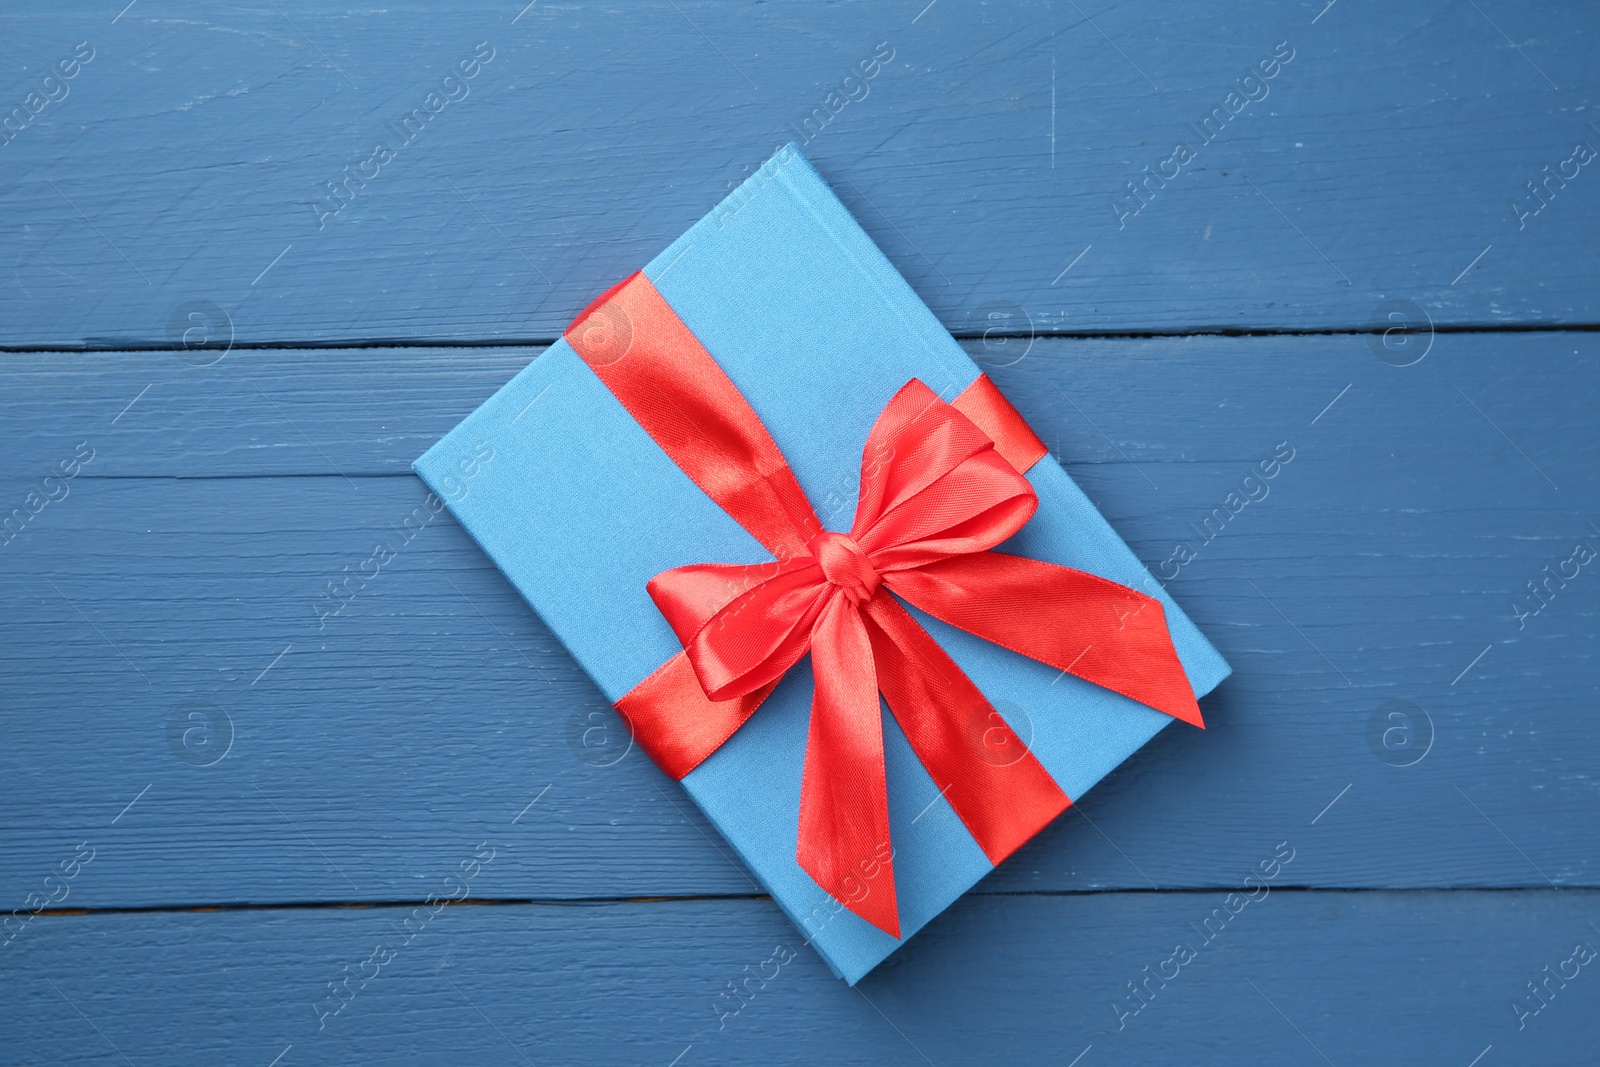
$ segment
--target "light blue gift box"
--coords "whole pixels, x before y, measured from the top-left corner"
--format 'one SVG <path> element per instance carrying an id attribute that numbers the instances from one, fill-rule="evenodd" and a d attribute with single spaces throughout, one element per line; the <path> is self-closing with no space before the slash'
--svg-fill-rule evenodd
<path id="1" fill-rule="evenodd" d="M 744 395 L 770 431 L 828 530 L 849 531 L 865 436 L 888 400 L 913 376 L 950 401 L 979 376 L 979 371 L 791 143 L 642 270 Z M 446 501 L 462 460 L 487 443 L 495 457 L 474 476 L 473 491 L 449 508 L 614 703 L 682 648 L 645 590 L 647 581 L 664 570 L 693 563 L 758 563 L 772 557 L 693 483 L 644 432 L 563 339 L 554 344 L 413 464 L 418 474 Z M 817 886 L 795 861 L 801 773 L 813 681 L 803 662 L 733 737 L 681 781 L 683 786 L 837 974 L 853 984 L 903 943 L 847 911 Z M 910 610 L 1001 712 L 1068 796 L 1076 800 L 1172 720 L 1166 715 Z M 1033 520 L 997 550 L 1087 570 L 1160 599 L 1179 656 L 1198 698 L 1228 675 L 1230 667 L 1149 573 L 1052 457 L 1046 456 L 1026 474 L 1040 500 Z M 992 869 L 886 712 L 884 726 L 895 881 L 903 936 L 911 936 Z"/>

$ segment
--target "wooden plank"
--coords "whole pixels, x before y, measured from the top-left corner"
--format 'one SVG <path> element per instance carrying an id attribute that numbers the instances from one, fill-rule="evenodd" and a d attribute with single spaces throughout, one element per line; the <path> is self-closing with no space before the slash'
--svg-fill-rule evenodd
<path id="1" fill-rule="evenodd" d="M 0 894 L 18 903 L 81 840 L 103 850 L 70 899 L 82 906 L 412 899 L 419 874 L 450 864 L 459 841 L 516 831 L 476 893 L 510 899 L 750 892 L 701 819 L 635 751 L 616 763 L 588 727 L 609 721 L 591 685 L 446 513 L 401 540 L 425 493 L 412 477 L 387 477 L 512 372 L 528 352 L 241 353 L 205 370 L 174 363 L 168 353 L 15 357 L 0 395 L 8 450 L 43 460 L 91 440 L 96 455 L 0 554 L 10 610 L 0 619 L 0 669 L 15 730 L 0 752 Z M 1172 588 L 1237 670 L 1207 706 L 1208 732 L 1168 731 L 982 887 L 986 891 L 1230 885 L 1251 862 L 1263 826 L 1318 818 L 1331 843 L 1293 872 L 1297 884 L 1323 886 L 1595 886 L 1600 868 L 1571 832 L 1596 817 L 1595 640 L 1600 630 L 1591 566 L 1532 600 L 1525 587 L 1564 565 L 1579 539 L 1598 545 L 1593 334 L 1440 335 L 1421 363 L 1397 369 L 1352 337 L 1040 341 L 1027 353 L 974 350 L 1136 550 L 1158 572 L 1179 543 L 1197 546 Z M 336 616 L 324 588 L 370 559 L 379 540 L 397 554 Z M 227 714 L 234 743 L 214 765 L 204 730 L 201 702 Z M 1212 512 L 1264 486 L 1268 495 L 1221 522 Z M 1262 481 L 1258 466 L 1286 442 L 1295 458 Z M 15 504 L 33 484 L 12 473 L 0 485 Z M 1192 527 L 1208 518 L 1220 531 L 1205 543 Z M 1519 626 L 1512 600 L 1540 608 Z"/>
<path id="2" fill-rule="evenodd" d="M 677 1064 L 737 1063 L 938 1064 L 996 1062 L 1104 1064 L 1203 1063 L 1353 1064 L 1588 1063 L 1592 1055 L 1596 893 L 1589 891 L 1351 893 L 1275 892 L 1265 883 L 1252 902 L 1218 893 L 968 897 L 852 991 L 832 977 L 768 901 L 692 901 L 576 906 L 454 907 L 428 918 L 400 908 L 95 915 L 38 919 L 13 943 L 0 980 L 9 1060 L 28 1063 L 303 1064 L 369 1062 L 448 1063 Z M 1294 831 L 1290 870 L 1316 853 L 1314 833 Z M 1275 841 L 1263 836 L 1259 859 L 1271 859 Z M 1528 993 L 1551 974 L 1545 1000 Z"/>
<path id="3" fill-rule="evenodd" d="M 1594 65 L 1600 10 L 1568 3 L 1353 7 L 1298 0 L 1197 6 L 1174 1 L 1098 11 L 1037 1 L 998 6 L 848 3 L 807 10 L 706 1 L 460 5 L 447 23 L 423 0 L 372 7 L 286 0 L 177 14 L 159 6 L 14 12 L 0 50 L 13 74 L 5 106 L 28 104 L 4 140 L 2 344 L 59 346 L 176 345 L 204 334 L 253 342 L 551 339 L 592 296 L 654 255 L 783 142 L 798 138 L 862 223 L 952 330 L 1178 331 L 1201 328 L 1344 329 L 1386 325 L 1386 301 L 1409 300 L 1441 324 L 1597 323 L 1594 259 L 1600 204 L 1578 143 L 1600 149 Z M 58 62 L 76 74 L 45 83 Z"/>
<path id="4" fill-rule="evenodd" d="M 1582 481 L 1594 441 L 1585 418 L 1596 380 L 1596 335 L 1578 330 L 1509 333 L 1423 333 L 1385 343 L 1373 336 L 1122 338 L 997 338 L 962 343 L 1071 469 L 1129 462 L 1185 465 L 1201 459 L 1251 464 L 1264 438 L 1299 425 L 1336 426 L 1348 466 L 1385 459 L 1397 444 L 1419 464 L 1438 463 L 1452 491 L 1474 488 L 1473 471 L 1455 462 L 1466 444 L 1516 484 L 1548 467 L 1556 483 Z M 0 361 L 0 430 L 12 460 L 0 475 L 0 489 L 14 496 L 88 440 L 95 453 L 83 477 L 410 476 L 410 463 L 544 349 L 513 347 L 234 350 L 199 368 L 169 352 L 21 353 Z"/>

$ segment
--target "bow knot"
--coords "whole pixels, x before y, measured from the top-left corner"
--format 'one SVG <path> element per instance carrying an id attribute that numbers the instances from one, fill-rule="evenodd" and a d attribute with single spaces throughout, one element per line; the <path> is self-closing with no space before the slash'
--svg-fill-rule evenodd
<path id="1" fill-rule="evenodd" d="M 842 590 L 852 604 L 859 605 L 870 599 L 881 583 L 881 578 L 868 557 L 854 538 L 840 533 L 825 531 L 808 542 L 808 548 L 828 582 Z"/>

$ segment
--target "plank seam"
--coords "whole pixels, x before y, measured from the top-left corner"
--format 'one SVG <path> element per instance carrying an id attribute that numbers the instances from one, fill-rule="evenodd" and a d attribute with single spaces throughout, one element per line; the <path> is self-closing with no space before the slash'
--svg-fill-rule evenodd
<path id="1" fill-rule="evenodd" d="M 1395 332 L 1425 334 L 1486 334 L 1600 332 L 1600 323 L 1483 323 L 1479 324 L 1436 324 L 1425 329 L 1399 329 L 1381 324 L 1350 327 L 1297 328 L 1291 327 L 1197 327 L 1141 331 L 1117 330 L 1025 330 L 951 331 L 951 336 L 958 341 L 978 341 L 1000 339 L 1163 339 L 1193 337 L 1301 337 L 1386 335 Z M 366 340 L 332 339 L 321 340 L 234 342 L 229 351 L 261 351 L 470 348 L 493 349 L 548 348 L 560 338 L 498 339 L 382 339 Z M 109 343 L 86 342 L 75 344 L 0 344 L 0 354 L 79 354 L 89 352 L 108 354 L 165 353 L 190 351 L 182 345 Z"/>
<path id="2" fill-rule="evenodd" d="M 771 901 L 768 894 L 729 893 L 673 895 L 551 898 L 468 898 L 456 901 L 387 900 L 383 901 L 304 901 L 115 906 L 105 907 L 48 909 L 33 913 L 39 917 L 62 917 L 145 914 L 218 912 L 407 909 L 442 904 L 448 907 L 503 907 L 510 906 L 577 907 L 687 903 L 709 901 Z M 1600 886 L 1563 885 L 1487 886 L 1468 885 L 1416 887 L 1274 885 L 1272 893 L 1431 893 L 1454 892 L 1495 893 L 1600 893 Z M 1198 896 L 1241 891 L 1250 887 L 1220 884 L 1212 886 L 1103 888 L 975 891 L 967 895 L 975 897 L 1023 897 L 1068 898 L 1108 895 Z"/>

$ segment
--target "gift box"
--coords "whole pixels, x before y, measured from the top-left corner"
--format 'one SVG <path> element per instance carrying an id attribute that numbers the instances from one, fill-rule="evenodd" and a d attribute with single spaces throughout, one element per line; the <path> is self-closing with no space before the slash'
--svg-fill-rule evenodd
<path id="1" fill-rule="evenodd" d="M 853 984 L 1176 717 L 1202 726 L 1195 701 L 1230 673 L 1225 663 L 869 239 L 794 145 L 787 146 L 648 265 L 594 302 L 557 341 L 417 461 L 413 466 L 617 707 L 639 744 L 694 800 L 837 975 Z"/>

